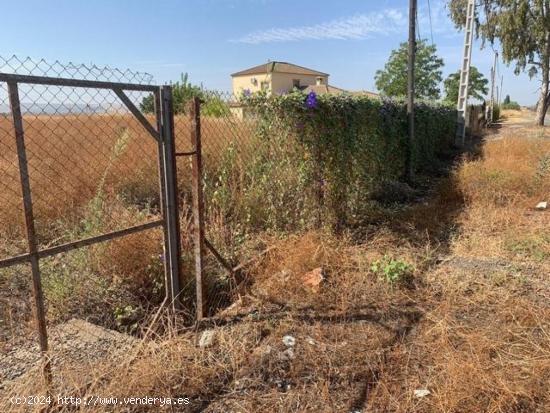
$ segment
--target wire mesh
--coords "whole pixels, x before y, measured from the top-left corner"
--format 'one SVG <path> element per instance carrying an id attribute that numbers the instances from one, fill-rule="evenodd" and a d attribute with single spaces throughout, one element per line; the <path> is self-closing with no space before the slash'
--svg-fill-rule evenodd
<path id="1" fill-rule="evenodd" d="M 160 200 L 158 143 L 112 89 L 17 82 L 22 118 L 36 236 L 39 250 L 128 228 L 161 219 Z M 92 362 L 98 353 L 81 351 L 87 347 L 87 338 L 72 340 L 68 332 L 57 332 L 73 318 L 88 320 L 98 325 L 130 333 L 138 333 L 141 319 L 148 313 L 148 306 L 158 305 L 164 297 L 164 277 L 163 230 L 155 228 L 41 259 L 40 269 L 54 358 L 67 352 L 78 356 L 76 362 Z M 0 268 L 0 346 L 8 350 L 0 368 L 1 382 L 18 378 L 36 364 L 38 348 L 20 354 L 21 347 L 29 346 L 33 337 L 31 271 L 28 264 Z M 16 139 L 7 83 L 0 80 L 0 260 L 28 252 L 24 219 L 22 187 Z M 139 108 L 152 126 L 156 129 L 156 115 L 150 107 L 152 78 L 149 74 L 92 65 L 79 65 L 0 56 L 0 73 L 144 85 L 143 90 L 124 91 L 131 103 Z M 6 363 L 13 363 L 12 368 L 4 368 Z"/>
<path id="2" fill-rule="evenodd" d="M 5 73 L 11 73 L 23 75 L 41 76 L 85 80 L 91 80 L 137 84 L 148 85 L 153 83 L 153 77 L 150 73 L 134 71 L 129 69 L 123 70 L 106 66 L 98 66 L 94 64 L 76 64 L 71 62 L 67 63 L 58 61 L 50 62 L 44 59 L 34 59 L 30 57 L 23 58 L 14 55 L 10 56 L 0 56 L 0 72 Z"/>
<path id="3" fill-rule="evenodd" d="M 197 92 L 201 99 L 200 123 L 202 147 L 202 188 L 204 196 L 204 219 L 205 237 L 228 262 L 235 266 L 249 259 L 264 248 L 261 242 L 262 234 L 271 231 L 293 231 L 310 226 L 313 214 L 308 214 L 316 200 L 312 196 L 312 185 L 303 179 L 304 175 L 298 168 L 303 164 L 304 154 L 286 125 L 275 121 L 266 130 L 266 123 L 260 121 L 257 111 L 253 110 L 243 102 L 242 97 L 225 92 L 201 90 Z M 203 276 L 208 315 L 212 315 L 231 302 L 237 279 L 207 250 Z M 184 235 L 193 233 L 191 202 L 192 198 L 191 157 L 187 156 L 178 159 L 178 182 L 182 205 L 182 225 L 184 237 L 183 244 L 190 246 L 193 242 Z M 191 121 L 187 109 L 190 99 L 179 106 L 183 109 L 175 116 L 177 152 L 189 153 L 194 149 L 191 143 Z M 193 273 L 193 257 L 188 256 L 183 259 L 188 265 L 186 273 Z M 183 254 L 193 249 L 184 246 Z M 190 276 L 189 285 L 194 282 Z"/>
<path id="4" fill-rule="evenodd" d="M 37 235 L 41 246 L 51 246 L 145 222 L 158 212 L 159 200 L 158 187 L 157 146 L 154 140 L 111 90 L 34 84 L 19 84 L 19 90 Z M 0 83 L 0 171 L 3 177 L 0 196 L 2 231 L 4 242 L 0 257 L 24 252 L 21 192 L 15 143 L 6 83 Z M 50 64 L 43 60 L 21 59 L 14 56 L 8 59 L 0 57 L 0 72 L 57 77 L 145 84 L 153 80 L 149 74 L 92 66 L 70 64 L 65 66 L 58 62 Z M 131 101 L 138 107 L 149 96 L 149 92 L 126 92 Z M 148 119 L 155 125 L 154 115 L 149 113 Z M 128 206 L 137 209 L 128 213 Z"/>

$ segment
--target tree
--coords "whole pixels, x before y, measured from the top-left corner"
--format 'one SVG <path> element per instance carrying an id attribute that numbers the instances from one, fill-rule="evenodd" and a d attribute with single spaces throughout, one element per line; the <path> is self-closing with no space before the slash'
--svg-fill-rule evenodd
<path id="1" fill-rule="evenodd" d="M 173 105 L 175 114 L 185 114 L 190 100 L 194 97 L 198 97 L 204 102 L 201 106 L 201 113 L 206 116 L 212 116 L 216 117 L 227 116 L 230 112 L 229 107 L 217 93 L 205 90 L 202 86 L 193 85 L 189 82 L 187 73 L 181 75 L 181 80 L 172 84 Z M 145 113 L 150 113 L 154 112 L 154 96 L 151 94 L 143 98 L 139 108 Z"/>
<path id="2" fill-rule="evenodd" d="M 508 93 L 504 99 L 503 104 L 509 104 L 511 101 L 510 95 Z"/>
<path id="3" fill-rule="evenodd" d="M 515 62 L 515 69 L 517 75 L 526 69 L 530 77 L 540 76 L 541 83 L 540 94 L 538 101 L 536 121 L 537 125 L 543 126 L 546 113 L 550 105 L 550 0 L 481 0 L 481 7 L 476 7 L 476 16 L 477 36 L 482 38 L 483 43 L 488 42 L 493 45 L 498 42 L 502 49 L 502 57 L 505 63 Z M 465 26 L 467 0 L 449 0 L 450 15 L 458 29 Z"/>
<path id="4" fill-rule="evenodd" d="M 176 114 L 185 113 L 188 102 L 195 96 L 202 97 L 203 91 L 200 86 L 193 85 L 189 82 L 187 73 L 181 75 L 181 80 L 172 84 L 173 107 Z M 154 96 L 151 94 L 143 98 L 139 108 L 145 113 L 152 113 L 154 110 Z"/>
<path id="5" fill-rule="evenodd" d="M 488 80 L 480 73 L 476 67 L 471 66 L 470 71 L 468 95 L 475 99 L 484 100 L 484 95 L 488 94 Z M 445 98 L 445 102 L 456 105 L 458 101 L 459 86 L 460 80 L 460 71 L 455 72 L 447 77 L 444 82 Z"/>
<path id="6" fill-rule="evenodd" d="M 417 42 L 417 51 L 415 65 L 415 98 L 439 99 L 440 95 L 439 85 L 442 80 L 442 73 L 441 69 L 444 64 L 443 60 L 436 55 L 437 50 L 435 45 L 428 45 L 425 39 Z M 401 43 L 398 49 L 392 51 L 389 58 L 383 70 L 377 70 L 375 77 L 376 88 L 383 94 L 392 97 L 402 97 L 407 95 L 407 72 L 408 50 L 408 43 Z"/>

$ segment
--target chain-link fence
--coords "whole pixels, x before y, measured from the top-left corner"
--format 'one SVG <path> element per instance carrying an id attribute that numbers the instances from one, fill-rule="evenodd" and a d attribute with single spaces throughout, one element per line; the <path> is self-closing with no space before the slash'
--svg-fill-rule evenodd
<path id="1" fill-rule="evenodd" d="M 178 182 L 182 211 L 182 234 L 195 234 L 202 231 L 196 229 L 197 222 L 193 218 L 193 209 L 200 209 L 204 238 L 203 252 L 193 251 L 193 246 L 202 243 L 196 239 L 183 237 L 183 262 L 188 264 L 187 272 L 202 271 L 199 277 L 189 278 L 190 282 L 185 287 L 192 290 L 196 287 L 195 280 L 202 278 L 203 314 L 211 316 L 225 306 L 231 303 L 239 286 L 244 282 L 243 264 L 251 261 L 267 247 L 263 242 L 264 236 L 273 231 L 282 232 L 296 231 L 314 225 L 316 220 L 312 211 L 317 202 L 311 195 L 313 186 L 304 176 L 304 171 L 297 170 L 304 155 L 284 124 L 276 121 L 268 126 L 260 120 L 258 112 L 242 101 L 242 97 L 228 93 L 202 90 L 194 90 L 194 96 L 180 98 L 182 103 L 175 116 L 176 151 L 178 155 Z M 196 159 L 194 137 L 200 135 L 200 186 L 202 201 L 200 206 L 194 204 L 194 163 Z M 202 254 L 202 268 L 193 267 L 197 254 Z M 193 109 L 194 97 L 199 102 L 198 111 Z"/>
<path id="2" fill-rule="evenodd" d="M 46 328 L 65 322 L 70 318 L 80 318 L 106 327 L 134 333 L 143 319 L 173 291 L 173 276 L 179 272 L 179 245 L 175 241 L 177 234 L 174 171 L 175 161 L 171 125 L 171 90 L 153 85 L 151 75 L 103 67 L 55 63 L 14 57 L 0 59 L 0 340 L 8 355 L 1 363 L 32 363 L 32 353 L 20 354 L 18 347 L 25 346 L 34 334 L 30 324 L 36 320 L 41 351 L 48 350 Z M 56 327 L 52 329 L 54 357 L 73 345 L 77 347 L 84 345 L 67 337 L 57 340 Z M 2 382 L 13 379 L 28 368 L 19 366 L 16 370 L 0 368 Z M 93 352 L 76 351 L 81 362 L 94 358 Z M 153 111 L 142 110 L 147 101 L 153 101 Z"/>
<path id="3" fill-rule="evenodd" d="M 230 93 L 207 91 L 184 82 L 173 87 L 178 89 L 175 122 L 177 151 L 181 156 L 178 161 L 179 192 L 183 200 L 183 233 L 196 234 L 196 224 L 193 220 L 193 161 L 196 157 L 192 134 L 200 134 L 201 146 L 200 187 L 203 199 L 201 206 L 204 250 L 194 253 L 203 257 L 203 264 L 195 271 L 202 283 L 206 314 L 211 315 L 232 301 L 245 272 L 235 271 L 265 250 L 262 239 L 324 226 L 338 232 L 364 223 L 382 203 L 401 203 L 411 198 L 414 192 L 404 181 L 408 156 L 415 171 L 422 173 L 439 169 L 452 146 L 456 115 L 455 109 L 441 104 L 419 103 L 416 109 L 417 134 L 410 149 L 407 140 L 407 111 L 404 102 L 373 97 L 366 94 L 332 93 L 320 94 L 291 90 L 285 93 L 243 93 L 237 97 Z M 183 248 L 184 260 L 192 267 L 193 260 L 191 244 L 201 244 L 200 239 L 182 241 L 190 248 Z M 194 98 L 200 100 L 200 116 L 195 117 L 190 104 Z"/>
<path id="4" fill-rule="evenodd" d="M 410 149 L 406 139 L 407 116 L 404 103 L 348 94 L 321 96 L 296 90 L 284 95 L 212 92 L 188 84 L 186 78 L 170 86 L 153 86 L 149 75 L 92 66 L 52 64 L 14 58 L 0 59 L 0 303 L 0 340 L 13 343 L 33 330 L 23 328 L 30 320 L 32 292 L 42 337 L 47 326 L 78 318 L 121 331 L 137 332 L 141 320 L 166 298 L 188 313 L 190 321 L 214 314 L 233 300 L 247 281 L 244 270 L 267 248 L 266 238 L 326 226 L 338 231 L 364 221 L 379 201 L 398 202 L 411 194 L 410 188 L 401 183 L 408 157 L 416 171 L 437 167 L 437 156 L 448 150 L 454 132 L 455 109 L 420 103 L 416 111 L 417 135 Z M 54 328 L 54 346 L 59 346 L 65 330 L 62 323 L 60 333 Z M 42 293 L 45 301 L 45 315 L 40 314 Z M 92 353 L 82 356 L 92 363 Z"/>

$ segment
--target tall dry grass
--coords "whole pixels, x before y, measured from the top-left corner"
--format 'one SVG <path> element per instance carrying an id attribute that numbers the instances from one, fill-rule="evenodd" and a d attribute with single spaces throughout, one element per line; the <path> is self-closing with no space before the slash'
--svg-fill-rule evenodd
<path id="1" fill-rule="evenodd" d="M 111 114 L 51 115 L 25 115 L 23 121 L 35 220 L 39 245 L 43 248 L 124 228 L 159 218 L 158 145 L 132 115 Z M 110 327 L 117 327 L 114 312 L 131 313 L 133 319 L 145 316 L 139 307 L 158 304 L 162 290 L 162 235 L 156 229 L 45 260 L 42 269 L 49 318 L 54 322 L 75 316 L 88 317 Z M 13 129 L 10 117 L 0 116 L 0 257 L 4 258 L 26 252 L 26 245 L 18 161 Z M 236 120 L 223 121 L 205 116 L 202 120 L 203 156 L 206 177 L 217 176 L 225 149 L 238 139 L 241 150 L 245 153 L 250 125 Z M 0 281 L 6 296 L 2 295 L 2 319 L 15 317 L 13 325 L 30 317 L 29 287 L 24 294 L 15 293 L 10 286 L 28 285 L 30 275 L 27 267 L 0 269 Z M 183 243 L 190 252 L 189 204 L 191 189 L 191 172 L 189 158 L 179 158 L 178 163 L 178 176 L 182 207 Z M 190 120 L 185 116 L 175 116 L 177 151 L 190 151 Z M 192 279 L 190 257 L 184 257 L 185 273 Z M 86 298 L 89 291 L 94 291 L 93 299 Z M 211 270 L 220 272 L 217 266 Z"/>

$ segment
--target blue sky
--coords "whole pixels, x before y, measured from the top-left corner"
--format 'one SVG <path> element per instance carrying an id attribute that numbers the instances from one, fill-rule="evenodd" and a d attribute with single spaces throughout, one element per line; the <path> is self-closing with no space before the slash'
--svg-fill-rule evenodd
<path id="1" fill-rule="evenodd" d="M 178 79 L 181 72 L 188 72 L 192 83 L 203 83 L 206 87 L 230 90 L 230 73 L 271 60 L 287 61 L 329 73 L 332 85 L 353 90 L 373 90 L 375 70 L 382 68 L 392 49 L 407 38 L 408 0 L 155 0 L 88 0 L 26 0 L 3 2 L 2 35 L 0 39 L 0 56 L 15 55 L 78 63 L 90 63 L 150 72 L 158 83 Z M 458 69 L 462 51 L 463 34 L 456 31 L 448 17 L 442 0 L 431 0 L 432 30 L 429 23 L 428 0 L 418 0 L 420 36 L 431 40 L 431 31 L 439 53 L 445 62 L 444 76 Z M 504 75 L 504 93 L 523 104 L 535 104 L 537 97 L 538 82 L 523 74 L 515 77 L 512 67 L 507 67 L 500 62 L 500 73 Z M 493 57 L 492 49 L 475 47 L 472 61 L 488 78 Z"/>

